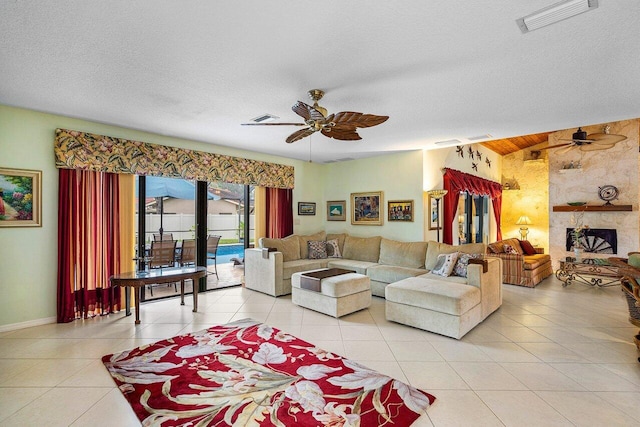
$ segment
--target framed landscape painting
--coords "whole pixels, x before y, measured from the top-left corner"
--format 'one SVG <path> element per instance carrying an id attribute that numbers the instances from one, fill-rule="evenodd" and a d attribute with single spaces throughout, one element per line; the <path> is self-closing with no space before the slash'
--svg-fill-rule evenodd
<path id="1" fill-rule="evenodd" d="M 0 227 L 38 227 L 42 225 L 41 220 L 41 183 L 42 172 L 38 171 L 4 168 L 0 167 Z"/>
<path id="2" fill-rule="evenodd" d="M 404 200 L 402 201 L 388 201 L 388 221 L 409 222 L 413 222 L 413 200 Z"/>
<path id="3" fill-rule="evenodd" d="M 382 191 L 377 191 L 375 192 L 351 193 L 351 214 L 352 212 L 351 221 L 353 225 L 383 225 L 383 195 Z"/>
<path id="4" fill-rule="evenodd" d="M 327 221 L 346 221 L 346 201 L 342 200 L 343 201 L 327 201 Z"/>
<path id="5" fill-rule="evenodd" d="M 298 215 L 315 215 L 316 213 L 316 203 L 312 202 L 299 202 L 298 205 Z"/>

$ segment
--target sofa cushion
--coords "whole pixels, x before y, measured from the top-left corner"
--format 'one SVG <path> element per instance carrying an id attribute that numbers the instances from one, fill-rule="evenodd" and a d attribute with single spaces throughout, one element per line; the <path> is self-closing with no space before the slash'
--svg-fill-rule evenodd
<path id="1" fill-rule="evenodd" d="M 295 235 L 291 235 L 281 239 L 265 238 L 261 239 L 263 249 L 264 248 L 276 248 L 277 251 L 283 253 L 283 262 L 292 261 L 300 259 L 300 251 L 299 236 Z"/>
<path id="2" fill-rule="evenodd" d="M 337 259 L 329 258 L 327 266 L 330 268 L 341 268 L 351 270 L 357 273 L 362 274 L 367 274 L 367 270 L 371 267 L 378 265 L 377 263 L 347 259 Z"/>
<path id="3" fill-rule="evenodd" d="M 300 259 L 305 259 L 309 258 L 308 253 L 308 241 L 323 241 L 326 239 L 326 235 L 325 231 L 321 231 L 310 235 L 298 235 L 299 242 L 300 248 Z"/>
<path id="4" fill-rule="evenodd" d="M 518 239 L 513 238 L 511 239 L 506 239 L 499 241 L 493 243 L 489 245 L 489 249 L 494 253 L 505 253 L 504 244 L 508 245 L 514 248 L 517 253 L 521 255 L 524 253 Z"/>
<path id="5" fill-rule="evenodd" d="M 414 277 L 405 279 L 388 285 L 385 290 L 385 298 L 389 301 L 422 308 L 452 315 L 459 316 L 465 313 L 480 303 L 481 299 L 481 293 L 479 289 L 473 286 L 446 281 L 429 279 L 422 277 Z"/>
<path id="6" fill-rule="evenodd" d="M 431 272 L 436 275 L 443 276 L 447 277 L 451 275 L 455 266 L 458 256 L 458 252 L 454 252 L 449 254 L 442 254 L 438 255 L 436 264 Z"/>
<path id="7" fill-rule="evenodd" d="M 536 250 L 530 242 L 526 240 L 519 240 L 520 245 L 523 251 L 524 256 L 525 255 L 534 255 L 538 252 Z"/>
<path id="8" fill-rule="evenodd" d="M 382 264 L 413 268 L 423 268 L 427 249 L 427 242 L 403 242 L 382 238 L 380 244 L 380 250 L 379 263 Z"/>
<path id="9" fill-rule="evenodd" d="M 524 255 L 524 270 L 533 270 L 545 264 L 546 263 L 551 261 L 550 255 L 546 254 L 538 254 L 534 255 Z"/>
<path id="10" fill-rule="evenodd" d="M 344 242 L 347 235 L 346 233 L 329 233 L 325 236 L 327 241 L 333 240 L 337 240 L 339 249 L 341 254 L 343 253 L 344 246 Z"/>
<path id="11" fill-rule="evenodd" d="M 438 255 L 456 252 L 469 253 L 486 253 L 486 245 L 483 243 L 474 243 L 459 245 L 452 245 L 430 241 L 428 244 L 425 265 L 426 270 L 432 270 L 436 264 Z"/>
<path id="12" fill-rule="evenodd" d="M 468 284 L 468 279 L 465 277 L 456 276 L 452 275 L 447 277 L 439 276 L 430 272 L 416 277 L 419 277 L 427 279 L 436 280 L 453 283 Z"/>
<path id="13" fill-rule="evenodd" d="M 331 258 L 340 258 L 342 257 L 341 252 L 338 241 L 337 239 L 326 240 L 326 246 L 327 256 Z"/>
<path id="14" fill-rule="evenodd" d="M 413 277 L 421 275 L 425 273 L 425 270 L 421 268 L 415 268 L 386 265 L 376 265 L 368 268 L 367 273 L 371 280 L 384 283 L 392 283 L 409 277 Z"/>
<path id="15" fill-rule="evenodd" d="M 322 240 L 318 241 L 307 241 L 308 251 L 308 259 L 324 259 L 328 257 L 327 252 L 327 246 L 326 241 Z"/>
<path id="16" fill-rule="evenodd" d="M 380 252 L 380 245 L 381 237 L 379 236 L 364 238 L 350 236 L 346 236 L 342 253 L 343 258 L 354 260 L 378 263 Z"/>
<path id="17" fill-rule="evenodd" d="M 468 266 L 470 259 L 481 259 L 485 256 L 482 254 L 460 254 L 456 262 L 454 269 L 453 274 L 457 276 L 466 278 L 467 274 Z"/>
<path id="18" fill-rule="evenodd" d="M 316 269 L 327 268 L 327 260 L 306 260 L 296 260 L 287 262 L 283 262 L 283 280 L 291 279 L 292 274 L 298 272 L 307 271 Z"/>

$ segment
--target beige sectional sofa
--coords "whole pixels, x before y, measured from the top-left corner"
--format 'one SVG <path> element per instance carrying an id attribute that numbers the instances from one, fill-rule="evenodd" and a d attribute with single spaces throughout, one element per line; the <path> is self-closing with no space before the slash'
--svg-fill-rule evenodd
<path id="1" fill-rule="evenodd" d="M 468 264 L 467 277 L 437 275 L 430 272 L 436 265 L 439 255 L 452 253 L 485 254 L 487 248 L 485 244 L 448 245 L 436 242 L 402 242 L 380 237 L 357 237 L 344 234 L 327 234 L 321 232 L 308 236 L 292 235 L 282 239 L 260 239 L 258 248 L 245 250 L 245 287 L 275 296 L 291 294 L 291 278 L 295 273 L 322 268 L 340 268 L 349 269 L 369 277 L 372 295 L 386 298 L 387 319 L 456 338 L 460 337 L 500 307 L 502 300 L 502 262 L 498 259 L 480 260 L 481 264 Z M 341 256 L 321 259 L 309 259 L 308 241 L 336 241 Z"/>
<path id="2" fill-rule="evenodd" d="M 385 297 L 385 287 L 389 284 L 406 278 L 420 276 L 427 273 L 434 267 L 439 254 L 457 251 L 467 253 L 486 253 L 486 244 L 470 244 L 454 246 L 435 242 L 402 242 L 376 236 L 372 237 L 358 237 L 345 234 L 327 234 L 323 231 L 310 235 L 292 235 L 282 239 L 260 238 L 258 248 L 245 250 L 245 287 L 275 296 L 291 294 L 291 276 L 297 272 L 323 268 L 341 268 L 350 269 L 358 273 L 367 275 L 371 281 L 372 295 Z M 307 242 L 315 240 L 338 240 L 341 258 L 308 259 Z M 456 282 L 463 278 L 455 276 L 445 277 L 439 276 L 442 280 Z M 276 252 L 265 252 L 262 248 L 271 248 Z"/>

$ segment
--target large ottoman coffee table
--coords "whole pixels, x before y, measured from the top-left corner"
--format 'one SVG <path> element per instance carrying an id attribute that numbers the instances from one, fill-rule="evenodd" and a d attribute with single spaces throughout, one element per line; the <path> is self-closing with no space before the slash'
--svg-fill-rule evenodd
<path id="1" fill-rule="evenodd" d="M 364 275 L 339 269 L 320 269 L 295 273 L 291 276 L 292 290 L 292 302 L 297 305 L 335 317 L 339 317 L 370 307 L 372 297 L 369 278 Z"/>

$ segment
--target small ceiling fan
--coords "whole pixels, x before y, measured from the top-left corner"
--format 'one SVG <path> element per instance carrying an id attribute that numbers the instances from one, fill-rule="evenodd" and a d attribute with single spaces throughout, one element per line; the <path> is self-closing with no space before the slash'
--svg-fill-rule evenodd
<path id="1" fill-rule="evenodd" d="M 560 139 L 571 142 L 554 145 L 541 149 L 551 149 L 565 147 L 557 151 L 558 154 L 563 154 L 576 147 L 582 151 L 590 151 L 605 150 L 613 147 L 618 142 L 626 140 L 626 137 L 622 135 L 610 134 L 610 125 L 605 125 L 602 133 L 588 134 L 579 127 L 577 131 L 573 134 L 571 139 Z"/>
<path id="2" fill-rule="evenodd" d="M 324 91 L 318 89 L 308 90 L 308 95 L 314 102 L 313 107 L 301 101 L 296 102 L 292 107 L 293 111 L 304 119 L 305 123 L 243 123 L 243 125 L 296 126 L 306 126 L 306 128 L 297 131 L 290 135 L 286 140 L 287 143 L 292 143 L 311 135 L 312 134 L 319 131 L 325 136 L 339 140 L 362 140 L 356 131 L 359 128 L 370 127 L 378 125 L 386 121 L 390 117 L 354 112 L 340 112 L 328 115 L 326 109 L 318 105 L 318 101 L 324 96 Z"/>

